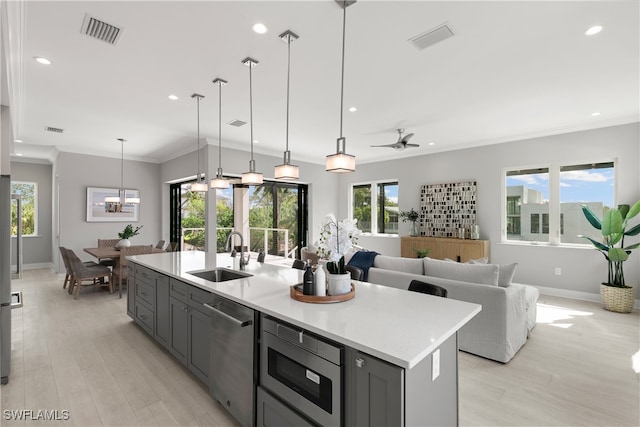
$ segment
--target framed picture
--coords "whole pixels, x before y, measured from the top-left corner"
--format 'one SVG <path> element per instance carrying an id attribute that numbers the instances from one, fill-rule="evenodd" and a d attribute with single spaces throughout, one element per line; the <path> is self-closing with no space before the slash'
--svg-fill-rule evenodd
<path id="1" fill-rule="evenodd" d="M 124 190 L 125 194 L 124 201 L 121 197 L 121 189 L 107 188 L 87 187 L 87 199 L 86 212 L 87 222 L 135 222 L 139 221 L 139 191 L 131 189 Z M 135 199 L 138 203 L 131 203 Z"/>

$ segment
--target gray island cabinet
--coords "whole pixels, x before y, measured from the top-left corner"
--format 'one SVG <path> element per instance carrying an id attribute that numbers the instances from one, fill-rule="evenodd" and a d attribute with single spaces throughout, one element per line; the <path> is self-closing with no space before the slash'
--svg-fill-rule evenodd
<path id="1" fill-rule="evenodd" d="M 211 314 L 204 305 L 219 297 L 255 310 L 257 323 L 265 315 L 299 331 L 300 338 L 316 336 L 341 347 L 340 403 L 339 424 L 347 426 L 458 425 L 458 384 L 457 331 L 482 308 L 474 304 L 406 292 L 393 288 L 366 283 L 356 283 L 356 297 L 350 301 L 336 304 L 307 304 L 289 298 L 289 287 L 302 280 L 302 272 L 286 267 L 250 262 L 246 272 L 252 276 L 223 282 L 210 282 L 189 273 L 217 267 L 229 268 L 232 264 L 230 257 L 219 253 L 215 266 L 207 265 L 203 252 L 173 252 L 129 257 L 133 272 L 127 291 L 127 311 L 136 323 L 209 387 L 217 381 L 211 377 L 213 355 Z M 253 415 L 240 421 L 244 425 L 323 425 L 303 410 L 304 406 L 287 400 L 260 381 L 260 346 L 265 347 L 256 334 L 252 353 L 255 357 Z M 231 402 L 220 402 L 229 407 Z"/>

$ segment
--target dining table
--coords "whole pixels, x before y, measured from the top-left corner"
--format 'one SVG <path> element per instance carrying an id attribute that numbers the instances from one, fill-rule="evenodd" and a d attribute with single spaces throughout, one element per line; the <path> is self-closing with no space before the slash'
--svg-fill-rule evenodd
<path id="1" fill-rule="evenodd" d="M 95 247 L 93 248 L 84 248 L 83 250 L 87 253 L 95 257 L 100 261 L 104 259 L 120 259 L 120 252 L 119 248 L 115 247 Z M 163 249 L 152 247 L 152 253 L 161 253 L 165 252 Z"/>

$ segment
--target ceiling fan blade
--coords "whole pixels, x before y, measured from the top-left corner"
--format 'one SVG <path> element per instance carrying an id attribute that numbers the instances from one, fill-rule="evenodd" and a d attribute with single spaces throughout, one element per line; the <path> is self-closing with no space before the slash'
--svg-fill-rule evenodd
<path id="1" fill-rule="evenodd" d="M 405 147 L 418 147 L 421 145 L 417 144 L 406 143 L 405 145 L 404 143 Z"/>
<path id="2" fill-rule="evenodd" d="M 401 142 L 405 143 L 409 141 L 414 135 L 414 133 L 409 133 L 411 134 L 408 134 L 402 138 Z"/>
<path id="3" fill-rule="evenodd" d="M 372 145 L 369 147 L 384 147 L 397 148 L 399 147 L 398 143 L 393 143 L 395 144 L 378 145 Z"/>

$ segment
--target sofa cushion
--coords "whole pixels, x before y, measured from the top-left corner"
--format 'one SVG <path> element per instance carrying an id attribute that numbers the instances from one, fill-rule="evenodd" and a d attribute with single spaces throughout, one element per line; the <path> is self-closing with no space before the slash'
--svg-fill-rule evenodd
<path id="1" fill-rule="evenodd" d="M 514 276 L 515 275 L 515 271 L 519 263 L 511 263 L 513 264 L 499 265 L 499 270 L 498 285 L 502 287 L 506 287 L 510 286 Z"/>
<path id="2" fill-rule="evenodd" d="M 424 274 L 423 259 L 411 258 L 395 257 L 391 256 L 377 255 L 374 260 L 373 267 L 396 271 L 399 271 L 414 274 Z"/>
<path id="3" fill-rule="evenodd" d="M 430 276 L 462 281 L 473 283 L 489 285 L 494 286 L 498 286 L 498 281 L 499 269 L 497 265 L 485 264 L 468 264 L 454 263 L 441 260 L 437 260 L 429 258 L 423 258 L 425 275 Z"/>

